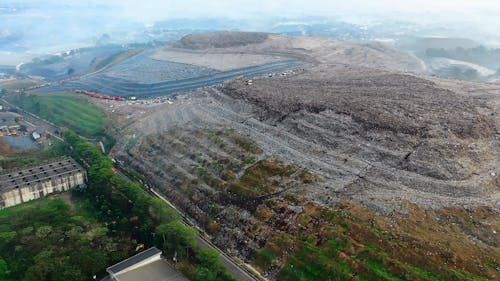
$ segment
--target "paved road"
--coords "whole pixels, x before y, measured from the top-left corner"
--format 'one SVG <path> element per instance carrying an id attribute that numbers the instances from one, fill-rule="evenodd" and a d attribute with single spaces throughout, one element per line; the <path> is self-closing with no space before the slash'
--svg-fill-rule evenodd
<path id="1" fill-rule="evenodd" d="M 198 229 L 200 234 L 197 238 L 197 241 L 201 248 L 204 249 L 211 248 L 219 252 L 221 258 L 221 262 L 232 275 L 235 279 L 242 281 L 254 281 L 265 280 L 262 277 L 258 278 L 243 265 L 237 263 L 230 257 L 224 252 L 209 241 L 203 237 L 204 232 L 200 229 L 194 224 L 179 210 L 161 194 L 153 189 L 150 191 L 157 197 L 161 199 L 173 208 L 180 213 L 183 219 L 183 223 L 189 226 L 194 227 Z"/>
<path id="2" fill-rule="evenodd" d="M 0 104 L 6 107 L 11 107 L 17 109 L 17 113 L 23 116 L 24 122 L 31 126 L 36 128 L 36 131 L 40 133 L 45 133 L 50 135 L 61 141 L 65 141 L 57 135 L 57 132 L 62 132 L 62 129 L 56 125 L 29 112 L 26 111 L 21 108 L 14 105 L 2 98 L 0 98 Z"/>
<path id="3" fill-rule="evenodd" d="M 162 200 L 180 214 L 182 218 L 182 221 L 185 225 L 196 228 L 199 232 L 197 239 L 199 246 L 203 249 L 211 248 L 219 252 L 221 259 L 222 264 L 224 265 L 227 270 L 231 273 L 233 277 L 240 281 L 254 281 L 267 280 L 259 275 L 259 277 L 255 276 L 259 273 L 253 273 L 246 268 L 244 264 L 239 264 L 224 252 L 205 238 L 205 232 L 201 229 L 186 216 L 182 211 L 178 209 L 164 196 L 159 192 L 151 188 L 142 187 L 153 195 Z M 116 170 L 118 174 L 123 177 L 130 181 L 132 181 L 127 175 L 122 172 L 120 168 Z"/>

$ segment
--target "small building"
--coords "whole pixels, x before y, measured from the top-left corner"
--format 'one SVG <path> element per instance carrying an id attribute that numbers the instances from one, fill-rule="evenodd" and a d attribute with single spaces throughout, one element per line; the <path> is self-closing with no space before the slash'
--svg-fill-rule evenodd
<path id="1" fill-rule="evenodd" d="M 0 111 L 3 111 L 3 105 L 0 105 Z"/>
<path id="2" fill-rule="evenodd" d="M 36 141 L 41 138 L 41 135 L 35 131 L 32 133 L 32 138 Z"/>
<path id="3" fill-rule="evenodd" d="M 120 281 L 189 281 L 183 275 L 174 268 L 161 256 L 162 251 L 155 247 L 152 247 L 106 269 L 109 275 L 109 277 L 105 280 Z"/>
<path id="4" fill-rule="evenodd" d="M 86 180 L 86 172 L 78 163 L 71 158 L 67 157 L 63 157 L 40 165 L 7 172 L 0 174 L 0 209 L 9 207 L 46 196 L 58 192 L 62 192 L 84 184 Z"/>

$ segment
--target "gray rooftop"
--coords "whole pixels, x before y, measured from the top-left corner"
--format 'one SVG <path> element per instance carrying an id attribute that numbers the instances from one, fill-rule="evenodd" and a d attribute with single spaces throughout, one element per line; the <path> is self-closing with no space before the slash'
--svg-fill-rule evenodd
<path id="1" fill-rule="evenodd" d="M 118 281 L 190 281 L 169 264 L 168 264 L 166 260 L 162 259 L 156 261 L 128 272 L 121 274 L 117 274 Z"/>
<path id="2" fill-rule="evenodd" d="M 162 251 L 155 247 L 152 247 L 129 258 L 123 261 L 108 268 L 107 271 L 110 273 L 116 274 L 124 270 L 125 269 L 145 260 L 159 253 L 160 253 L 161 255 Z"/>
<path id="3" fill-rule="evenodd" d="M 59 158 L 50 162 L 47 162 L 39 165 L 8 172 L 0 174 L 0 192 L 3 192 L 28 185 L 48 181 L 72 174 L 84 172 L 83 171 L 82 167 L 75 161 L 71 158 L 65 157 L 63 158 Z"/>

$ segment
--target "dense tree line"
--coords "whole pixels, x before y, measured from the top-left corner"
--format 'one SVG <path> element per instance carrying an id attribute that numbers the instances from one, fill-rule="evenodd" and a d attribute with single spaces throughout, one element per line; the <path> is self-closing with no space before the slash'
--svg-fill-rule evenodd
<path id="1" fill-rule="evenodd" d="M 105 222 L 113 233 L 119 234 L 123 232 L 131 233 L 133 239 L 148 246 L 155 245 L 163 250 L 166 255 L 176 255 L 185 261 L 196 266 L 194 271 L 184 271 L 190 278 L 201 281 L 220 280 L 234 280 L 220 263 L 218 253 L 211 250 L 200 250 L 196 242 L 196 230 L 181 223 L 179 214 L 162 201 L 148 194 L 137 184 L 129 181 L 112 172 L 113 163 L 110 158 L 104 155 L 94 146 L 74 133 L 67 131 L 64 136 L 71 148 L 70 154 L 88 168 L 88 188 L 82 192 L 92 203 L 100 221 Z"/>
<path id="2" fill-rule="evenodd" d="M 110 235 L 108 228 L 101 224 L 96 224 L 94 219 L 83 216 L 78 212 L 70 209 L 69 205 L 59 199 L 41 199 L 23 205 L 3 210 L 0 214 L 0 280 L 5 281 L 68 281 L 82 281 L 91 280 L 94 275 L 102 274 L 107 266 L 122 260 L 128 256 L 130 247 L 127 236 Z"/>

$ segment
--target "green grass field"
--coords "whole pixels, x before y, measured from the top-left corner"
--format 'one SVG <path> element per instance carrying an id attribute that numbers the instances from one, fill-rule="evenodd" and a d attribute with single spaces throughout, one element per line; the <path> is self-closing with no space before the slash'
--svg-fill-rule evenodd
<path id="1" fill-rule="evenodd" d="M 105 120 L 103 112 L 97 107 L 84 98 L 70 93 L 56 93 L 54 94 L 32 95 L 19 95 L 12 98 L 12 101 L 26 110 L 35 114 L 54 123 L 71 129 L 82 135 L 90 137 L 104 133 Z"/>

